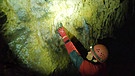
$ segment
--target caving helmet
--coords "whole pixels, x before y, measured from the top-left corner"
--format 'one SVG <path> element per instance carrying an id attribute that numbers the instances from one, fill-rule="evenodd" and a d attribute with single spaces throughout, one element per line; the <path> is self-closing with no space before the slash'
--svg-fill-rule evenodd
<path id="1" fill-rule="evenodd" d="M 108 51 L 106 47 L 104 45 L 100 44 L 96 44 L 95 46 L 90 47 L 92 55 L 93 55 L 95 59 L 101 63 L 105 62 L 107 60 L 108 56 Z"/>

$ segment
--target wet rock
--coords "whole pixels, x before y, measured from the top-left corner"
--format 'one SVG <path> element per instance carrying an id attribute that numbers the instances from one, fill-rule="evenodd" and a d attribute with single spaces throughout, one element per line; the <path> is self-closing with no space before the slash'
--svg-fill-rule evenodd
<path id="1" fill-rule="evenodd" d="M 32 68 L 37 71 L 39 71 L 47 75 L 52 74 L 57 69 L 61 71 L 62 70 L 68 68 L 69 62 L 70 64 L 70 59 L 67 53 L 61 38 L 60 37 L 56 31 L 57 31 L 57 27 L 60 22 L 61 22 L 66 29 L 69 36 L 71 38 L 74 36 L 81 42 L 86 49 L 89 49 L 89 46 L 93 44 L 97 43 L 97 39 L 101 39 L 113 35 L 112 33 L 113 29 L 121 26 L 125 18 L 127 12 L 128 4 L 128 0 L 122 0 L 124 1 L 118 0 L 61 0 L 28 0 L 3 0 L 3 1 L 0 8 L 6 14 L 7 18 L 7 23 L 5 23 L 5 27 L 3 28 L 4 34 L 8 42 L 9 47 L 16 56 L 19 59 L 30 68 Z"/>

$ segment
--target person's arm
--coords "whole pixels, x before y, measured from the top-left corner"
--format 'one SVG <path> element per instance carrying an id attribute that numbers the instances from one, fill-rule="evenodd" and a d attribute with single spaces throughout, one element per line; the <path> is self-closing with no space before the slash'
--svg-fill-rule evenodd
<path id="1" fill-rule="evenodd" d="M 74 36 L 71 38 L 71 41 L 74 45 L 80 54 L 83 59 L 86 60 L 87 60 L 86 55 L 87 57 L 88 51 L 87 50 L 78 39 Z"/>
<path id="2" fill-rule="evenodd" d="M 67 49 L 69 55 L 72 51 L 76 51 L 80 56 L 80 54 L 77 50 L 76 48 L 67 35 L 64 29 L 64 27 L 62 27 L 58 29 L 58 31 L 63 40 L 63 41 L 65 44 L 66 49 Z"/>
<path id="3" fill-rule="evenodd" d="M 58 29 L 58 31 L 63 40 L 65 44 L 65 46 L 69 55 L 70 55 L 70 57 L 74 64 L 79 70 L 80 68 L 81 63 L 82 65 L 83 59 L 80 55 L 80 54 L 74 45 L 70 40 L 68 36 L 67 37 L 65 30 L 64 32 L 64 27 L 62 27 Z"/>

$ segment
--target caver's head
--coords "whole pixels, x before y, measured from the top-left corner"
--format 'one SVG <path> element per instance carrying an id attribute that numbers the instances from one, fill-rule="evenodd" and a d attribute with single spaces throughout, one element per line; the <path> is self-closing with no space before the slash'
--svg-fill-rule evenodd
<path id="1" fill-rule="evenodd" d="M 94 46 L 90 46 L 90 52 L 89 50 L 88 54 L 86 58 L 90 61 L 94 62 L 98 62 L 102 63 L 106 61 L 108 57 L 108 52 L 107 48 L 103 45 L 102 44 L 98 44 Z"/>

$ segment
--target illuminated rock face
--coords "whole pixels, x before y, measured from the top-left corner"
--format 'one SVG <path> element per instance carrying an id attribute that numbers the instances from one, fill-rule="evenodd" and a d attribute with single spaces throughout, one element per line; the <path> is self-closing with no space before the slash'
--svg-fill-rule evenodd
<path id="1" fill-rule="evenodd" d="M 8 42 L 10 48 L 19 59 L 25 64 L 29 67 L 48 75 L 54 71 L 56 69 L 62 70 L 66 68 L 70 61 L 70 59 L 65 49 L 64 44 L 61 39 L 57 32 L 58 24 L 61 22 L 66 29 L 71 33 L 68 33 L 71 39 L 73 35 L 74 36 L 83 44 L 86 49 L 89 49 L 89 46 L 93 44 L 93 42 L 96 43 L 96 40 L 99 39 L 107 37 L 112 35 L 113 28 L 121 26 L 128 8 L 127 1 L 129 0 L 125 0 L 121 2 L 121 0 L 0 0 L 1 6 L 1 11 L 3 11 L 7 16 L 7 23 L 5 23 L 3 31 L 6 38 L 7 38 Z"/>

